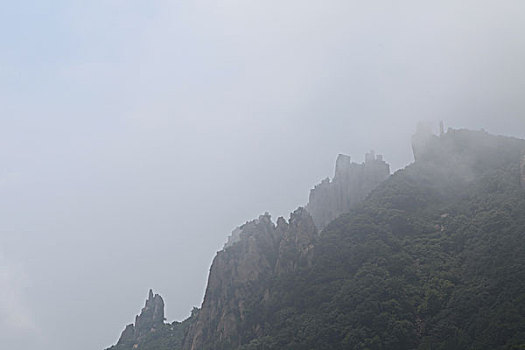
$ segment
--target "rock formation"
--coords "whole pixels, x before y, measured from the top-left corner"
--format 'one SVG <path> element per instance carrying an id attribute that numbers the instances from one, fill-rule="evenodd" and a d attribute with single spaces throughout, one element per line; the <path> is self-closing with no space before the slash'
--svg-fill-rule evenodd
<path id="1" fill-rule="evenodd" d="M 192 314 L 181 333 L 180 348 L 185 350 L 226 349 L 235 348 L 243 342 L 242 336 L 250 335 L 254 337 L 261 336 L 267 325 L 260 324 L 254 312 L 258 305 L 264 305 L 270 295 L 271 281 L 311 266 L 314 244 L 319 238 L 319 229 L 338 216 L 348 211 L 389 175 L 389 165 L 383 161 L 383 157 L 372 152 L 366 154 L 365 162 L 361 164 L 352 163 L 349 156 L 339 155 L 336 162 L 334 181 L 325 180 L 311 191 L 307 208 L 299 208 L 292 213 L 288 221 L 281 217 L 274 223 L 268 213 L 235 229 L 222 250 L 218 252 L 211 266 L 205 296 L 200 310 Z M 144 343 L 150 341 L 152 333 L 159 331 L 164 323 L 164 304 L 161 297 L 150 292 L 144 308 L 133 324 L 128 325 L 122 333 L 115 350 L 141 348 Z M 167 331 L 174 331 L 173 324 Z"/>
<path id="2" fill-rule="evenodd" d="M 313 247 L 318 235 L 318 233 L 312 217 L 304 208 L 299 208 L 292 214 L 288 223 L 281 217 L 277 221 L 277 225 L 276 230 L 279 234 L 281 238 L 279 246 L 278 256 L 275 267 L 275 274 L 281 274 L 296 271 L 300 265 L 309 266 L 311 262 Z"/>
<path id="3" fill-rule="evenodd" d="M 455 177 L 460 178 L 468 182 L 488 168 L 497 168 L 509 163 L 519 164 L 519 177 L 523 188 L 525 188 L 525 142 L 519 139 L 507 137 L 490 135 L 484 130 L 475 131 L 462 129 L 449 129 L 438 136 L 433 134 L 431 126 L 427 123 L 420 123 L 415 134 L 412 138 L 412 146 L 415 162 L 429 162 L 439 171 L 445 170 L 442 164 L 447 164 Z"/>
<path id="4" fill-rule="evenodd" d="M 133 348 L 137 348 L 141 340 L 148 334 L 156 331 L 158 327 L 163 326 L 165 318 L 164 317 L 164 302 L 162 298 L 158 293 L 154 295 L 152 290 L 150 290 L 149 295 L 144 307 L 139 315 L 136 316 L 134 324 L 128 324 L 118 340 L 117 346 L 120 346 Z"/>
<path id="5" fill-rule="evenodd" d="M 326 235 L 319 233 L 331 221 L 350 210 L 368 196 L 372 204 L 391 209 L 394 215 L 383 218 L 391 228 L 407 234 L 418 234 L 412 226 L 398 220 L 400 213 L 416 211 L 420 205 L 457 196 L 457 189 L 466 188 L 470 180 L 486 177 L 496 179 L 511 174 L 499 187 L 489 186 L 491 191 L 501 190 L 508 186 L 515 192 L 519 181 L 525 190 L 525 141 L 488 135 L 485 131 L 447 130 L 446 134 L 441 124 L 439 136 L 433 135 L 429 126 L 421 125 L 412 140 L 415 163 L 389 179 L 385 186 L 371 193 L 390 173 L 389 165 L 378 155 L 373 152 L 367 153 L 363 164 L 352 163 L 349 156 L 338 155 L 333 180 L 325 179 L 311 191 L 308 205 L 293 212 L 288 221 L 281 217 L 274 223 L 268 213 L 235 229 L 222 250 L 217 253 L 210 269 L 207 287 L 201 309 L 195 309 L 187 320 L 164 325 L 164 304 L 161 297 L 150 292 L 144 308 L 133 324 L 128 325 L 122 333 L 117 345 L 109 350 L 156 349 L 205 350 L 245 349 L 266 348 L 258 340 L 276 334 L 289 320 L 287 309 L 275 319 L 270 316 L 278 310 L 280 300 L 290 297 L 288 288 L 312 272 L 326 272 L 330 275 L 333 267 L 338 268 L 356 256 L 354 249 L 356 242 L 348 239 L 345 256 L 339 256 L 341 244 L 347 237 L 343 234 L 346 226 L 339 223 L 350 222 L 352 217 L 344 218 Z M 315 315 L 310 314 L 303 319 L 295 319 L 305 337 L 323 327 L 326 322 L 310 322 Z M 305 304 L 294 305 L 295 295 L 286 305 L 301 313 Z M 324 287 L 325 277 L 308 281 Z M 334 254 L 335 260 L 322 260 L 323 254 Z M 332 340 L 332 328 L 320 338 Z M 367 231 L 362 232 L 358 225 L 360 238 L 366 240 Z M 351 295 L 351 289 L 343 289 L 340 296 Z M 332 299 L 325 305 L 319 305 L 320 312 L 333 301 L 339 299 Z M 435 212 L 444 220 L 450 213 Z M 322 271 L 318 268 L 326 261 L 330 262 Z M 339 285 L 341 279 L 338 275 L 332 285 Z M 313 294 L 307 293 L 304 300 L 310 301 Z M 403 192 L 405 186 L 417 194 Z M 436 225 L 436 230 L 443 232 L 444 226 Z M 288 341 L 293 344 L 295 335 L 291 334 Z M 300 347 L 296 343 L 294 348 L 321 348 L 317 347 Z M 283 320 L 283 324 L 275 324 L 274 320 Z M 341 298 L 345 303 L 353 298 Z M 338 229 L 341 235 L 333 237 Z M 353 288 L 353 282 L 344 287 Z M 306 286 L 299 284 L 298 290 Z M 347 273 L 342 269 L 337 273 Z M 369 265 L 377 268 L 376 263 Z"/>
<path id="6" fill-rule="evenodd" d="M 184 349 L 198 350 L 203 349 L 204 344 L 214 344 L 234 348 L 241 343 L 241 333 L 261 334 L 264 325 L 247 322 L 255 295 L 263 303 L 268 280 L 279 274 L 293 271 L 302 265 L 307 265 L 310 260 L 314 241 L 318 235 L 317 230 L 309 213 L 304 208 L 298 208 L 290 217 L 288 222 L 282 217 L 278 218 L 277 223 L 273 223 L 269 214 L 261 215 L 258 219 L 248 222 L 234 231 L 225 248 L 216 255 L 211 267 L 205 297 L 197 319 L 190 329 L 185 341 Z M 242 324 L 249 324 L 248 329 Z"/>
<path id="7" fill-rule="evenodd" d="M 374 150 L 365 155 L 365 162 L 361 164 L 353 163 L 348 155 L 339 154 L 336 161 L 335 174 L 332 182 L 328 177 L 310 191 L 309 202 L 306 207 L 312 216 L 317 227 L 320 231 L 330 222 L 342 214 L 347 212 L 358 203 L 365 199 L 367 195 L 390 175 L 390 168 L 381 155 L 375 155 Z"/>
<path id="8" fill-rule="evenodd" d="M 211 266 L 207 288 L 202 306 L 197 318 L 190 328 L 184 342 L 183 349 L 200 350 L 206 344 L 229 348 L 234 348 L 241 343 L 241 334 L 261 335 L 265 326 L 247 321 L 255 294 L 260 302 L 264 302 L 269 280 L 281 275 L 294 272 L 301 267 L 308 267 L 311 262 L 313 248 L 321 229 L 329 222 L 350 209 L 365 198 L 375 187 L 390 175 L 389 165 L 378 155 L 372 151 L 366 154 L 364 163 L 360 164 L 352 163 L 350 157 L 340 154 L 336 161 L 335 173 L 333 181 L 327 179 L 311 190 L 309 202 L 306 208 L 299 208 L 291 214 L 288 222 L 280 216 L 274 225 L 268 213 L 235 229 L 222 250 L 218 252 Z"/>

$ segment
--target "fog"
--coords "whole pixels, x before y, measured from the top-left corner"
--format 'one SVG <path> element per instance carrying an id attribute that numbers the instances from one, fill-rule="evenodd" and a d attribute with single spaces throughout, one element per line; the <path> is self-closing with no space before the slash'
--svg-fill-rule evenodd
<path id="1" fill-rule="evenodd" d="M 268 210 L 275 218 L 307 203 L 309 189 L 332 172 L 337 153 L 345 153 L 361 163 L 367 150 L 376 149 L 396 171 L 412 161 L 410 138 L 418 121 L 444 122 L 446 127 L 484 129 L 492 133 L 525 137 L 525 29 L 523 1 L 442 1 L 433 3 L 417 1 L 165 1 L 56 1 L 3 2 L 0 10 L 0 345 L 10 349 L 103 349 L 116 342 L 125 325 L 134 321 L 151 287 L 165 298 L 168 321 L 184 319 L 202 301 L 210 262 L 234 228 Z"/>

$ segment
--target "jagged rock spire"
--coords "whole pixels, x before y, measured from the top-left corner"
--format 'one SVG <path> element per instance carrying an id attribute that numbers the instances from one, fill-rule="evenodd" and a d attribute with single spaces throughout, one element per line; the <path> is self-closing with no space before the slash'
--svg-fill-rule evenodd
<path id="1" fill-rule="evenodd" d="M 156 329 L 164 324 L 164 302 L 161 296 L 153 293 L 152 289 L 150 289 L 145 305 L 142 309 L 140 314 L 136 316 L 134 324 L 129 324 L 122 333 L 117 345 L 132 346 L 139 343 L 142 338 L 149 333 L 155 331 Z"/>
<path id="2" fill-rule="evenodd" d="M 377 155 L 373 150 L 365 154 L 365 162 L 361 164 L 351 162 L 350 156 L 339 154 L 336 161 L 335 173 L 332 181 L 325 179 L 310 192 L 309 201 L 306 208 L 311 215 L 317 228 L 321 230 L 330 222 L 342 214 L 347 212 L 366 197 L 373 189 L 387 178 L 390 174 L 390 169 L 389 164 L 384 161 L 382 155 Z"/>

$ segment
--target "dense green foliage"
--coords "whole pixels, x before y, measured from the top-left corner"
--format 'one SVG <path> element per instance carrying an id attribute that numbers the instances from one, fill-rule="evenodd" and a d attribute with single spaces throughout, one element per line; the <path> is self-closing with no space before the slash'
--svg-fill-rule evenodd
<path id="1" fill-rule="evenodd" d="M 293 275 L 281 276 L 273 280 L 271 301 L 261 303 L 254 323 L 264 323 L 266 335 L 247 342 L 243 349 L 525 349 L 525 193 L 519 183 L 519 159 L 523 145 L 515 140 L 492 137 L 481 133 L 466 133 L 440 141 L 424 159 L 397 173 L 376 190 L 360 207 L 332 222 L 324 231 L 316 247 L 313 266 Z"/>

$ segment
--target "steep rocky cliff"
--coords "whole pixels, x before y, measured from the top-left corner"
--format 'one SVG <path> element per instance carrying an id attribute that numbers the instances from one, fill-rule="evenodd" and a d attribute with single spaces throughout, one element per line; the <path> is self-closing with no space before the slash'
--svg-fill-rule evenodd
<path id="1" fill-rule="evenodd" d="M 238 347 L 245 339 L 262 335 L 265 325 L 253 321 L 253 301 L 264 303 L 269 291 L 270 280 L 281 273 L 293 271 L 302 265 L 308 265 L 311 258 L 311 251 L 318 232 L 307 210 L 300 208 L 292 213 L 288 222 L 282 217 L 278 218 L 277 223 L 273 223 L 269 214 L 261 215 L 258 219 L 248 222 L 233 232 L 239 236 L 235 242 L 231 243 L 216 255 L 211 267 L 206 291 L 202 307 L 184 342 L 184 349 L 198 350 L 205 349 L 229 349 Z"/>
<path id="2" fill-rule="evenodd" d="M 268 325 L 258 320 L 257 310 L 266 304 L 270 298 L 274 282 L 282 276 L 293 274 L 299 269 L 310 267 L 312 260 L 314 246 L 319 237 L 320 230 L 330 221 L 349 210 L 363 200 L 369 192 L 389 176 L 389 165 L 380 157 L 371 152 L 366 155 L 365 163 L 360 164 L 352 163 L 349 156 L 341 155 L 337 158 L 334 181 L 326 180 L 312 190 L 307 208 L 299 208 L 292 213 L 288 221 L 280 216 L 274 224 L 268 213 L 235 229 L 222 250 L 218 252 L 211 265 L 205 296 L 200 310 L 193 312 L 191 317 L 182 323 L 166 324 L 162 331 L 152 335 L 163 321 L 163 303 L 161 297 L 151 292 L 145 307 L 137 318 L 135 324 L 128 325 L 122 334 L 114 350 L 143 349 L 155 349 L 161 336 L 172 340 L 170 349 L 199 350 L 211 349 L 215 350 L 236 348 L 250 339 L 263 336 Z"/>
<path id="3" fill-rule="evenodd" d="M 390 175 L 389 165 L 372 151 L 366 155 L 364 164 L 351 163 L 349 156 L 339 155 L 336 162 L 334 181 L 325 180 L 311 191 L 308 205 L 293 212 L 288 222 L 282 217 L 278 218 L 276 224 L 272 222 L 269 214 L 262 215 L 256 220 L 251 221 L 234 230 L 223 250 L 218 252 L 212 264 L 203 304 L 198 316 L 185 339 L 184 348 L 189 350 L 214 349 L 232 349 L 237 347 L 248 339 L 264 335 L 265 325 L 253 320 L 254 301 L 264 304 L 268 299 L 273 280 L 284 274 L 292 273 L 301 267 L 306 267 L 311 264 L 313 248 L 319 233 L 328 223 L 338 216 L 347 212 L 365 198 L 376 187 Z"/>
<path id="4" fill-rule="evenodd" d="M 138 348 L 141 343 L 152 333 L 154 333 L 164 326 L 164 302 L 162 298 L 158 293 L 154 295 L 152 290 L 150 290 L 145 305 L 140 314 L 136 316 L 134 324 L 129 324 L 122 333 L 117 343 L 117 348 Z"/>
<path id="5" fill-rule="evenodd" d="M 311 214 L 315 223 L 320 231 L 330 222 L 342 214 L 347 212 L 367 197 L 367 195 L 390 175 L 390 168 L 381 155 L 377 155 L 372 151 L 365 155 L 365 162 L 360 164 L 351 162 L 351 157 L 341 154 L 337 157 L 334 177 L 331 181 L 328 177 L 310 191 L 309 201 L 306 208 Z"/>

